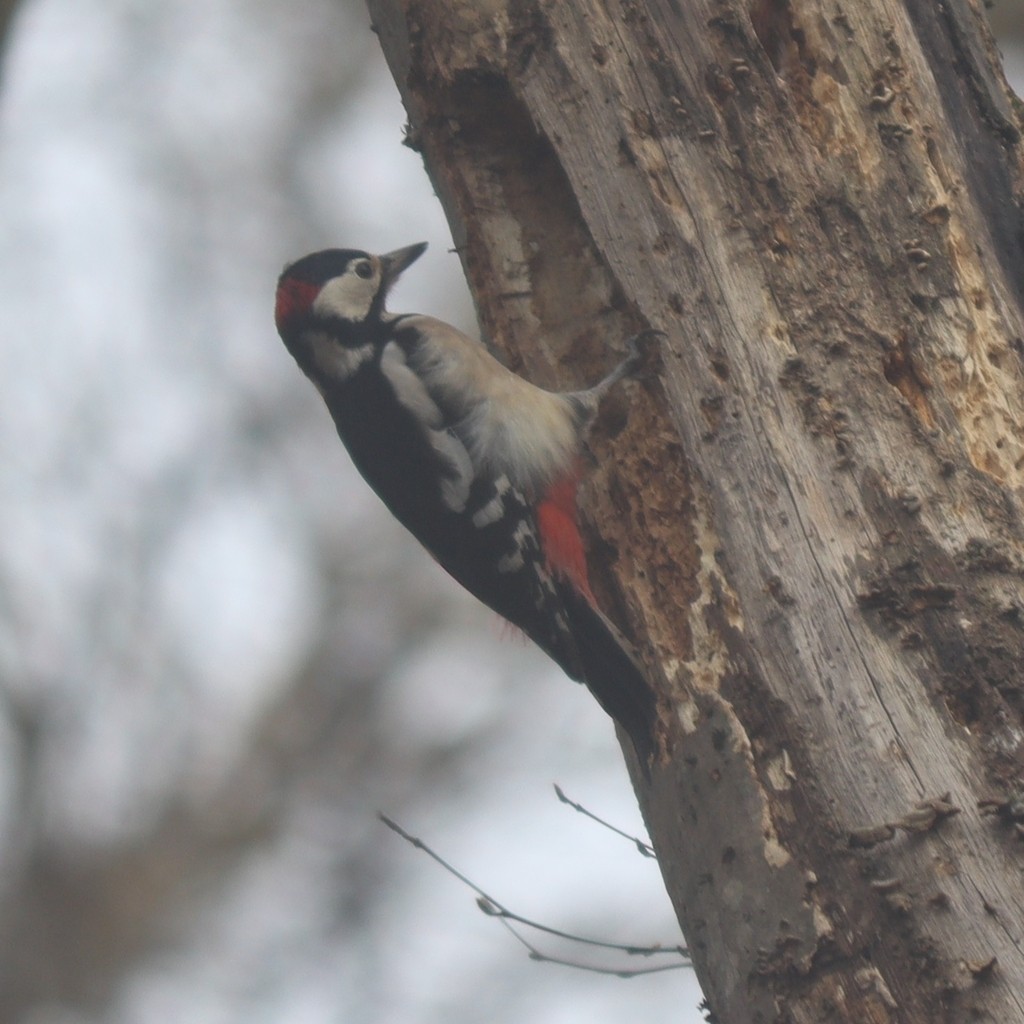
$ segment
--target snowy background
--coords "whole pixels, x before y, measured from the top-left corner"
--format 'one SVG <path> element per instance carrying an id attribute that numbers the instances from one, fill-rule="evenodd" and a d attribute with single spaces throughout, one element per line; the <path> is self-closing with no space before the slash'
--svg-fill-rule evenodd
<path id="1" fill-rule="evenodd" d="M 626 943 L 681 941 L 654 863 L 554 800 L 552 782 L 628 831 L 643 832 L 610 725 L 586 694 L 529 646 L 507 638 L 385 515 L 351 468 L 324 409 L 273 332 L 274 281 L 285 261 L 329 244 L 384 250 L 426 239 L 432 248 L 401 284 L 392 306 L 431 312 L 473 330 L 473 314 L 442 215 L 416 155 L 400 145 L 404 112 L 357 0 L 29 0 L 20 6 L 3 58 L 0 100 L 0 293 L 4 312 L 0 386 L 0 1021 L 16 1024 L 369 1024 L 394 1021 L 588 1024 L 635 1019 L 698 1022 L 699 991 L 687 970 L 626 981 L 531 961 L 508 933 L 476 910 L 473 894 L 379 824 L 377 810 L 393 816 L 513 910 L 553 926 Z M 598 965 L 625 960 L 537 940 L 545 950 Z"/>

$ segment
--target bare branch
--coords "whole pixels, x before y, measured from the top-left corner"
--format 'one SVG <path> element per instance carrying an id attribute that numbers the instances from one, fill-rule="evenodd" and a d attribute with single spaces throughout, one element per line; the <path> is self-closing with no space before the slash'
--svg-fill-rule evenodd
<path id="1" fill-rule="evenodd" d="M 504 918 L 500 918 L 500 923 L 504 925 L 514 938 L 528 950 L 530 959 L 540 962 L 552 963 L 573 968 L 578 970 L 624 978 L 629 978 L 675 970 L 691 966 L 689 961 L 642 968 L 613 968 L 584 963 L 543 953 L 530 943 Z M 673 950 L 661 950 L 668 953 Z"/>
<path id="2" fill-rule="evenodd" d="M 610 831 L 634 843 L 639 853 L 645 857 L 656 859 L 656 854 L 652 846 L 638 837 L 633 836 L 618 828 L 596 815 L 580 804 L 569 799 L 557 783 L 552 785 L 560 802 L 569 806 L 576 811 L 603 826 Z"/>
<path id="3" fill-rule="evenodd" d="M 385 825 L 415 848 L 424 852 L 449 873 L 478 895 L 477 906 L 485 915 L 499 919 L 528 950 L 533 959 L 624 977 L 689 966 L 689 951 L 683 946 L 663 946 L 659 944 L 640 946 L 610 942 L 584 937 L 545 925 L 515 913 L 494 898 L 443 858 L 420 838 L 413 836 L 386 815 L 379 813 L 379 818 Z M 686 961 L 656 968 L 630 969 L 615 969 L 584 965 L 542 953 L 529 943 L 512 927 L 511 921 L 558 938 L 588 946 L 618 951 L 631 956 L 650 956 L 665 954 L 681 957 Z"/>

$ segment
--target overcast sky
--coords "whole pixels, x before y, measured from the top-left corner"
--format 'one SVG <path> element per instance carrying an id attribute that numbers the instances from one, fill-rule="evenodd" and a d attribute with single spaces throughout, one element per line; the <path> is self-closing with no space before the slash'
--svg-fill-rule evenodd
<path id="1" fill-rule="evenodd" d="M 502 633 L 389 521 L 350 466 L 317 399 L 273 334 L 273 283 L 284 261 L 328 244 L 383 250 L 425 239 L 432 247 L 394 296 L 400 306 L 441 315 L 472 329 L 472 313 L 443 218 L 416 155 L 400 145 L 403 113 L 361 6 L 318 0 L 185 0 L 160 6 L 134 0 L 35 0 L 24 5 L 6 56 L 0 112 L 0 209 L 4 343 L 0 351 L 0 671 L 7 700 L 0 710 L 0 877 L 17 889 L 35 856 L 56 857 L 69 873 L 157 836 L 170 806 L 203 817 L 249 762 L 270 713 L 310 671 L 310 650 L 330 649 L 330 681 L 376 679 L 370 719 L 342 726 L 390 751 L 379 765 L 346 737 L 333 768 L 296 754 L 293 786 L 270 834 L 204 887 L 188 879 L 158 922 L 159 939 L 132 949 L 106 1006 L 88 1006 L 47 990 L 26 1019 L 35 1024 L 232 1022 L 521 1021 L 556 1024 L 645 1019 L 696 1021 L 699 993 L 688 971 L 628 982 L 531 962 L 508 934 L 476 910 L 472 894 L 376 823 L 376 810 L 393 812 L 517 912 L 626 943 L 681 941 L 654 863 L 554 801 L 552 781 L 625 829 L 643 832 L 609 723 L 584 693 L 534 650 Z M 610 961 L 564 946 L 557 952 L 590 962 Z M 39 726 L 30 750 L 20 726 L 29 718 Z M 139 883 L 125 876 L 124 903 Z"/>

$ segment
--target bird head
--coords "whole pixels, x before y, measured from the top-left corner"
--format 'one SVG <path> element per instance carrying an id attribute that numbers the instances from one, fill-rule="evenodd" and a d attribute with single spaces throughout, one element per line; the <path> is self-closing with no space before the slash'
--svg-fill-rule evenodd
<path id="1" fill-rule="evenodd" d="M 427 243 L 418 243 L 380 255 L 374 255 L 360 250 L 330 249 L 310 254 L 287 266 L 279 278 L 276 295 L 275 318 L 279 332 L 284 335 L 311 321 L 357 324 L 380 318 L 384 311 L 387 294 L 404 270 L 426 251 Z"/>

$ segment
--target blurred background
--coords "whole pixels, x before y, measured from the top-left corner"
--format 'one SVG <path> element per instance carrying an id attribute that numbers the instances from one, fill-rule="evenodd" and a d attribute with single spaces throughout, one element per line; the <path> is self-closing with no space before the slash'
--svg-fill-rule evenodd
<path id="1" fill-rule="evenodd" d="M 654 862 L 555 801 L 551 783 L 632 833 L 643 830 L 610 725 L 585 692 L 461 593 L 393 522 L 354 472 L 320 402 L 276 337 L 271 316 L 275 278 L 286 260 L 337 243 L 382 251 L 426 238 L 432 247 L 397 289 L 392 307 L 434 313 L 474 332 L 473 313 L 442 214 L 416 155 L 401 146 L 404 113 L 358 0 L 22 0 L 7 30 L 0 82 L 0 299 L 4 311 L 0 357 L 0 1021 L 4 1024 L 368 1024 L 397 1021 L 592 1024 L 630 1019 L 699 1021 L 699 992 L 689 971 L 624 980 L 529 960 L 514 938 L 476 909 L 472 893 L 385 828 L 375 814 L 388 813 L 515 911 L 554 926 L 626 943 L 681 941 Z M 1008 63 L 1019 67 L 1017 5 L 996 8 Z M 625 966 L 627 959 L 536 940 L 545 951 L 597 965 Z"/>

